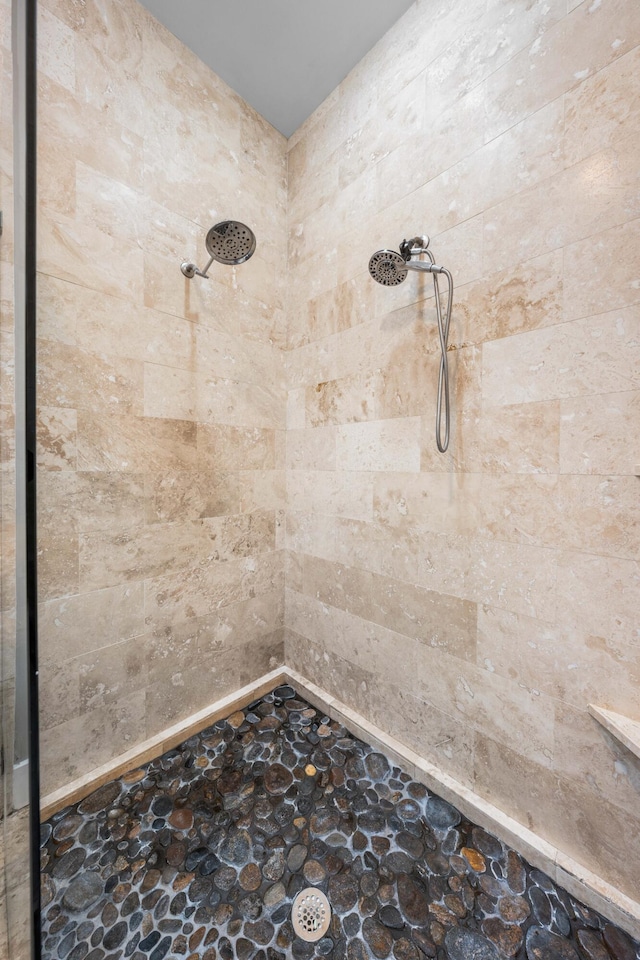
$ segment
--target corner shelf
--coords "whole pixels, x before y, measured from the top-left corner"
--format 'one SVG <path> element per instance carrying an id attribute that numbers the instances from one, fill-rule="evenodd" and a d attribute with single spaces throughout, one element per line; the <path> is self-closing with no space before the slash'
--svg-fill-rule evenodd
<path id="1" fill-rule="evenodd" d="M 640 758 L 640 721 L 636 721 L 607 709 L 590 704 L 588 708 L 591 715 L 630 751 Z"/>

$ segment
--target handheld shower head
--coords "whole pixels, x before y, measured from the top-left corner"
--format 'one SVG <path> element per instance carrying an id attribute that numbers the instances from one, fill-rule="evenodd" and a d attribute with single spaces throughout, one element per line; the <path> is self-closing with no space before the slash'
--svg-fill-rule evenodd
<path id="1" fill-rule="evenodd" d="M 237 221 L 227 220 L 219 223 L 210 228 L 206 236 L 205 243 L 210 259 L 202 271 L 193 262 L 185 261 L 181 264 L 182 273 L 189 279 L 197 275 L 207 279 L 209 268 L 214 260 L 225 265 L 237 265 L 245 262 L 254 254 L 256 247 L 256 237 L 252 230 L 244 224 Z"/>
<path id="2" fill-rule="evenodd" d="M 391 250 L 385 249 L 376 252 L 370 259 L 368 267 L 370 274 L 375 281 L 386 286 L 393 286 L 402 283 L 406 278 L 408 274 L 408 269 L 407 264 L 402 256 L 398 253 Z"/>

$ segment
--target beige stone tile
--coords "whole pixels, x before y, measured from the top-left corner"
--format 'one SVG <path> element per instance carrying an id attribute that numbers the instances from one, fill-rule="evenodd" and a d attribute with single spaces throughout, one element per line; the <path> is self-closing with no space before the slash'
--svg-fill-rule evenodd
<path id="1" fill-rule="evenodd" d="M 129 749 L 141 739 L 140 733 L 145 729 L 145 695 L 139 692 L 133 696 L 127 695 L 119 700 L 68 720 L 41 733 L 41 771 L 43 796 L 63 786 L 77 777 L 88 772 L 105 763 Z M 69 750 L 69 743 L 83 745 L 82 751 Z"/>
<path id="2" fill-rule="evenodd" d="M 412 749 L 420 756 L 435 764 L 439 770 L 456 778 L 459 783 L 471 784 L 473 771 L 473 758 L 475 738 L 473 729 L 466 723 L 438 710 L 431 704 L 427 704 L 408 693 L 406 689 L 388 684 L 383 680 L 377 687 L 377 696 L 372 699 L 372 719 L 380 728 Z"/>
<path id="3" fill-rule="evenodd" d="M 581 634 L 590 634 L 595 644 L 614 647 L 617 643 L 634 644 L 640 649 L 640 629 L 637 616 L 637 599 L 640 582 L 640 566 L 637 561 L 570 552 L 560 554 L 558 565 L 558 594 L 562 601 L 558 607 L 558 620 L 562 625 L 574 629 Z"/>
<path id="4" fill-rule="evenodd" d="M 308 426 L 316 427 L 377 419 L 377 389 L 379 385 L 378 377 L 374 374 L 366 373 L 344 378 L 318 382 L 314 385 L 306 388 L 306 422 Z"/>
<path id="5" fill-rule="evenodd" d="M 336 430 L 333 426 L 302 429 L 288 429 L 287 434 L 286 460 L 288 469 L 299 470 L 336 470 Z"/>
<path id="6" fill-rule="evenodd" d="M 311 341 L 320 339 L 365 322 L 373 317 L 375 289 L 367 272 L 347 280 L 331 290 L 324 292 L 309 302 L 307 325 L 308 336 Z"/>
<path id="7" fill-rule="evenodd" d="M 298 513 L 313 512 L 318 514 L 350 517 L 364 520 L 373 518 L 373 480 L 371 476 L 363 476 L 349 472 L 306 471 L 293 469 L 287 473 L 287 501 L 289 509 Z"/>
<path id="8" fill-rule="evenodd" d="M 284 426 L 284 390 L 275 388 L 268 384 L 249 384 L 227 379 L 218 378 L 175 368 L 146 363 L 144 367 L 144 416 L 197 421 L 204 423 L 214 422 L 245 427 L 275 427 Z"/>
<path id="9" fill-rule="evenodd" d="M 513 404 L 636 389 L 640 386 L 640 309 L 633 307 L 582 320 L 578 320 L 484 344 L 483 349 L 483 397 L 495 404 Z"/>
<path id="10" fill-rule="evenodd" d="M 266 510 L 271 512 L 284 510 L 286 503 L 286 476 L 284 470 L 267 470 L 265 471 L 240 471 L 238 475 L 238 488 L 240 500 L 240 511 L 244 513 Z"/>
<path id="11" fill-rule="evenodd" d="M 77 414 L 76 410 L 64 407 L 40 407 L 37 416 L 38 465 L 43 470 L 62 471 L 75 470 L 77 463 L 77 448 L 76 444 L 77 422 Z"/>
<path id="12" fill-rule="evenodd" d="M 545 104 L 575 87 L 586 78 L 624 54 L 636 44 L 640 29 L 637 9 L 621 0 L 612 3 L 595 5 L 582 3 L 561 19 L 487 79 L 487 114 L 488 134 L 495 136 Z"/>
<path id="13" fill-rule="evenodd" d="M 208 536 L 203 526 L 197 522 L 181 522 L 169 524 L 158 524 L 119 533 L 108 531 L 81 534 L 79 540 L 79 581 L 83 593 L 132 581 L 181 573 L 197 562 L 199 558 L 205 556 L 208 545 Z"/>
<path id="14" fill-rule="evenodd" d="M 482 278 L 461 287 L 456 285 L 449 342 L 460 346 L 507 337 L 560 323 L 566 318 L 563 314 L 563 251 L 555 251 Z"/>
<path id="15" fill-rule="evenodd" d="M 232 650 L 249 642 L 255 642 L 275 632 L 283 626 L 284 614 L 284 597 L 281 591 L 267 593 L 225 606 L 214 614 L 198 622 L 196 641 L 198 655 L 207 656 L 227 650 Z"/>
<path id="16" fill-rule="evenodd" d="M 78 160 L 105 174 L 137 187 L 142 185 L 143 170 L 142 161 L 142 138 L 138 133 L 124 127 L 103 111 L 84 101 L 52 79 L 40 74 L 38 92 L 40 106 L 38 130 L 38 179 L 39 191 L 44 188 L 46 198 L 50 201 L 54 200 L 52 185 L 47 183 L 48 175 L 57 163 L 73 164 L 73 181 L 70 212 L 75 210 L 75 161 Z"/>
<path id="17" fill-rule="evenodd" d="M 409 128 L 404 129 L 389 153 L 379 159 L 376 166 L 377 190 L 379 206 L 385 208 L 441 174 L 474 152 L 484 144 L 484 89 L 480 84 L 466 93 L 457 100 L 454 106 L 432 118 L 426 129 L 419 132 Z"/>
<path id="18" fill-rule="evenodd" d="M 640 242 L 640 220 L 631 220 L 597 235 L 570 245 L 564 249 L 564 314 L 567 319 L 601 313 L 608 310 L 622 309 L 640 301 L 640 274 L 635 253 Z"/>
<path id="19" fill-rule="evenodd" d="M 75 45 L 74 31 L 46 8 L 39 8 L 37 26 L 39 39 L 37 65 L 41 72 L 74 93 L 76 82 Z"/>
<path id="20" fill-rule="evenodd" d="M 453 442 L 453 456 L 458 467 L 473 472 L 524 474 L 555 474 L 559 471 L 560 425 L 560 403 L 556 401 L 499 406 L 495 406 L 489 397 L 489 403 L 460 411 Z M 433 422 L 425 417 L 423 443 L 433 446 Z M 426 453 L 423 449 L 423 465 L 427 466 Z"/>
<path id="21" fill-rule="evenodd" d="M 316 556 L 335 558 L 335 528 L 331 518 L 310 513 L 296 513 L 288 509 L 286 520 L 286 546 L 288 550 L 298 553 L 309 554 Z"/>
<path id="22" fill-rule="evenodd" d="M 619 139 L 638 129 L 640 120 L 636 91 L 637 76 L 640 65 L 640 50 L 637 46 L 589 77 L 565 95 L 565 119 L 564 150 L 566 162 L 570 164 L 578 162 L 596 151 L 614 143 Z"/>
<path id="23" fill-rule="evenodd" d="M 87 533 L 97 531 L 116 531 L 123 533 L 141 527 L 144 522 L 144 482 L 142 476 L 137 474 L 65 471 L 44 473 L 38 487 L 38 521 L 40 529 L 45 535 L 49 532 L 55 533 L 62 528 L 67 532 Z"/>
<path id="24" fill-rule="evenodd" d="M 148 625 L 153 629 L 197 617 L 204 617 L 229 604 L 283 588 L 284 578 L 282 552 L 273 552 L 221 562 L 211 561 L 197 565 L 189 564 L 178 576 L 174 573 L 149 579 L 145 583 L 145 614 Z"/>
<path id="25" fill-rule="evenodd" d="M 522 192 L 485 212 L 484 257 L 485 269 L 499 269 L 591 236 L 611 227 L 622 224 L 640 214 L 638 183 L 639 177 L 636 162 L 638 136 L 633 135 L 556 175 L 539 185 Z"/>
<path id="26" fill-rule="evenodd" d="M 285 574 L 286 588 L 302 593 L 303 586 L 304 556 L 288 550 L 285 553 Z"/>
<path id="27" fill-rule="evenodd" d="M 39 537 L 37 554 L 38 574 L 38 596 L 41 601 L 79 593 L 79 553 L 78 536 L 67 533 L 63 528 L 49 531 Z"/>
<path id="28" fill-rule="evenodd" d="M 301 574 L 298 585 L 294 586 L 294 581 L 287 578 L 288 589 L 297 589 L 299 593 L 304 593 L 330 606 L 364 617 L 372 618 L 372 575 L 367 571 L 308 555 L 300 556 Z M 392 626 L 381 621 L 382 626 Z"/>
<path id="29" fill-rule="evenodd" d="M 79 716 L 80 712 L 79 677 L 79 663 L 75 661 L 66 661 L 62 663 L 47 661 L 39 669 L 38 681 L 39 703 L 39 718 L 42 729 L 46 730 Z"/>
<path id="30" fill-rule="evenodd" d="M 111 412 L 126 414 L 142 414 L 142 365 L 134 361 L 113 358 L 88 352 L 66 344 L 40 340 L 38 350 L 38 361 L 37 368 L 39 401 L 43 406 L 80 408 L 100 414 Z"/>
<path id="31" fill-rule="evenodd" d="M 376 475 L 374 482 L 374 519 L 390 526 L 399 538 L 404 538 L 414 523 L 418 523 L 435 533 L 472 534 L 478 531 L 478 506 L 483 486 L 483 478 L 477 475 L 445 472 L 436 473 L 399 473 L 393 472 Z"/>
<path id="32" fill-rule="evenodd" d="M 275 435 L 273 430 L 254 426 L 241 427 L 225 424 L 197 424 L 197 447 L 198 463 L 204 468 L 210 470 L 220 469 L 221 464 L 228 470 L 269 470 L 275 468 Z"/>
<path id="33" fill-rule="evenodd" d="M 427 590 L 413 584 L 372 574 L 370 580 L 370 608 L 360 615 L 373 620 L 388 628 L 456 657 L 467 660 L 475 658 L 477 605 L 469 601 Z"/>
<path id="34" fill-rule="evenodd" d="M 420 440 L 421 426 L 419 416 L 394 420 L 374 421 L 370 423 L 344 424 L 338 427 L 336 438 L 336 449 L 337 461 L 343 469 L 350 471 L 383 471 L 387 470 L 416 472 L 420 470 Z"/>
<path id="35" fill-rule="evenodd" d="M 140 637 L 135 637 L 82 655 L 72 663 L 79 677 L 80 714 L 87 714 L 96 709 L 121 700 L 125 696 L 135 696 L 137 691 L 143 691 L 147 685 L 148 671 L 148 655 L 146 646 Z"/>
<path id="36" fill-rule="evenodd" d="M 240 496 L 238 472 L 218 473 L 191 471 L 172 472 L 145 477 L 144 484 L 145 510 L 145 519 L 147 523 L 164 523 L 182 520 L 192 520 L 240 512 Z"/>
<path id="37" fill-rule="evenodd" d="M 40 654 L 43 661 L 64 661 L 79 657 L 100 646 L 109 646 L 144 633 L 144 590 L 142 582 L 133 582 L 106 589 L 49 601 L 41 604 L 39 610 L 39 632 Z"/>
<path id="38" fill-rule="evenodd" d="M 479 609 L 477 662 L 486 670 L 519 683 L 527 689 L 540 692 L 584 710 L 588 702 L 603 703 L 632 712 L 635 708 L 639 670 L 637 648 L 625 640 L 604 642 L 593 636 L 588 627 L 586 634 L 575 628 L 553 623 L 544 623 L 535 619 L 482 605 Z"/>
<path id="39" fill-rule="evenodd" d="M 84 284 L 104 293 L 139 303 L 143 303 L 143 252 L 134 242 L 112 237 L 88 220 L 79 221 L 57 213 L 54 220 L 48 216 L 40 217 L 38 227 L 39 270 L 43 272 L 75 283 L 81 278 Z M 89 259 L 86 255 L 87 250 L 92 251 Z"/>
<path id="40" fill-rule="evenodd" d="M 637 814 L 638 795 L 640 791 L 640 765 L 636 758 L 594 720 L 586 710 L 578 710 L 566 704 L 559 704 L 556 709 L 556 728 L 554 766 L 558 774 L 568 780 L 581 781 L 585 769 L 589 771 L 589 786 L 604 803 L 611 803 L 633 817 Z"/>
<path id="41" fill-rule="evenodd" d="M 192 422 L 117 415 L 97 416 L 90 412 L 78 411 L 78 466 L 80 470 L 95 471 L 120 471 L 130 473 L 137 473 L 147 470 L 155 472 L 195 468 L 197 460 L 196 425 Z"/>
<path id="42" fill-rule="evenodd" d="M 275 549 L 275 515 L 273 511 L 264 510 L 251 513 L 236 514 L 231 516 L 206 518 L 201 521 L 202 530 L 208 541 L 205 545 L 205 560 L 228 561 L 270 552 Z"/>
<path id="43" fill-rule="evenodd" d="M 615 474 L 626 476 L 635 474 L 635 467 L 638 458 L 635 452 L 640 444 L 640 393 L 632 392 L 614 393 L 593 397 L 581 397 L 563 400 L 561 404 L 560 427 L 560 470 L 564 473 L 585 473 L 607 475 Z"/>
<path id="44" fill-rule="evenodd" d="M 407 675 L 408 690 L 428 703 L 463 720 L 476 729 L 545 766 L 550 767 L 553 759 L 554 737 L 554 703 L 536 691 L 527 690 L 507 678 L 480 669 L 473 664 L 450 657 L 426 645 L 419 645 L 415 677 L 411 681 L 411 674 Z"/>
<path id="45" fill-rule="evenodd" d="M 286 423 L 288 431 L 302 430 L 306 427 L 305 400 L 305 389 L 300 387 L 295 389 L 288 389 L 287 394 Z M 288 356 L 284 361 L 288 368 Z"/>

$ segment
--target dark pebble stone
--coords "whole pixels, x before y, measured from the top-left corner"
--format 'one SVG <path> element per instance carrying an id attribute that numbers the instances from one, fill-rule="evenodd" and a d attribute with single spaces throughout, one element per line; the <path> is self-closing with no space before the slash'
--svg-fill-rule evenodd
<path id="1" fill-rule="evenodd" d="M 271 916 L 271 919 L 274 924 L 278 925 L 284 922 L 289 917 L 290 913 L 290 908 L 288 904 L 278 907 Z"/>
<path id="2" fill-rule="evenodd" d="M 386 905 L 380 910 L 378 915 L 381 922 L 388 928 L 401 930 L 404 926 L 404 922 L 400 913 L 396 908 L 390 905 Z"/>
<path id="3" fill-rule="evenodd" d="M 130 941 L 128 941 L 125 949 L 124 956 L 127 958 L 132 956 L 137 949 L 139 943 L 140 937 L 140 933 L 136 933 Z"/>
<path id="4" fill-rule="evenodd" d="M 581 929 L 577 931 L 577 939 L 583 954 L 589 960 L 609 960 L 610 955 L 605 946 L 600 935 L 593 932 L 592 930 Z"/>
<path id="5" fill-rule="evenodd" d="M 401 830 L 396 837 L 396 841 L 400 847 L 414 859 L 420 859 L 424 853 L 424 846 L 420 839 L 406 830 Z"/>
<path id="6" fill-rule="evenodd" d="M 291 948 L 293 957 L 297 960 L 310 960 L 314 952 L 314 944 L 305 941 L 297 937 L 294 940 Z"/>
<path id="7" fill-rule="evenodd" d="M 293 846 L 289 852 L 287 859 L 287 865 L 291 872 L 295 872 L 301 868 L 307 856 L 307 846 L 298 843 L 297 845 Z"/>
<path id="8" fill-rule="evenodd" d="M 346 935 L 351 938 L 355 937 L 360 932 L 361 926 L 361 921 L 360 916 L 356 913 L 352 913 L 343 918 L 343 928 Z"/>
<path id="9" fill-rule="evenodd" d="M 358 816 L 358 829 L 365 833 L 379 833 L 384 830 L 386 823 L 386 818 L 384 812 L 377 808 L 373 808 L 367 810 Z"/>
<path id="10" fill-rule="evenodd" d="M 334 948 L 334 942 L 329 938 L 325 937 L 316 943 L 316 952 L 321 956 L 330 956 Z"/>
<path id="11" fill-rule="evenodd" d="M 368 776 L 374 781 L 381 781 L 390 773 L 390 766 L 386 757 L 380 753 L 371 753 L 366 757 L 364 762 Z"/>
<path id="12" fill-rule="evenodd" d="M 71 931 L 63 938 L 58 947 L 57 954 L 59 960 L 64 960 L 67 958 L 73 947 L 75 942 L 75 931 Z"/>
<path id="13" fill-rule="evenodd" d="M 475 827 L 472 832 L 472 846 L 477 849 L 485 856 L 495 860 L 501 858 L 503 854 L 502 845 L 496 838 L 479 827 Z"/>
<path id="14" fill-rule="evenodd" d="M 577 960 L 578 955 L 572 943 L 567 939 L 560 937 L 541 927 L 533 926 L 528 929 L 526 937 L 526 951 L 528 960 Z"/>
<path id="15" fill-rule="evenodd" d="M 104 927 L 100 927 L 95 930 L 91 936 L 90 940 L 91 946 L 96 947 L 102 942 L 102 938 L 104 934 Z"/>
<path id="16" fill-rule="evenodd" d="M 78 807 L 78 813 L 82 815 L 97 813 L 113 805 L 121 793 L 121 787 L 119 781 L 113 781 L 100 788 L 85 799 L 81 803 Z"/>
<path id="17" fill-rule="evenodd" d="M 363 935 L 371 950 L 374 955 L 379 958 L 385 958 L 389 956 L 393 945 L 393 939 L 388 929 L 373 917 L 370 917 L 364 920 L 363 927 Z"/>
<path id="18" fill-rule="evenodd" d="M 557 932 L 562 936 L 571 936 L 571 926 L 569 917 L 565 909 L 558 903 L 554 904 L 552 928 L 553 932 Z"/>
<path id="19" fill-rule="evenodd" d="M 394 943 L 393 954 L 396 960 L 421 960 L 421 954 L 417 947 L 409 940 L 405 938 L 401 938 Z"/>
<path id="20" fill-rule="evenodd" d="M 262 872 L 265 878 L 271 881 L 276 881 L 281 879 L 285 869 L 285 858 L 283 850 L 278 850 L 271 855 L 262 868 Z"/>
<path id="21" fill-rule="evenodd" d="M 275 697 L 281 700 L 291 700 L 296 698 L 296 692 L 291 686 L 287 685 L 283 685 L 273 690 L 274 697 Z M 306 707 L 306 703 L 304 706 Z"/>
<path id="22" fill-rule="evenodd" d="M 380 882 L 379 878 L 375 872 L 365 872 L 360 879 L 360 890 L 364 896 L 373 896 L 379 888 Z"/>
<path id="23" fill-rule="evenodd" d="M 76 847 L 70 850 L 61 857 L 53 866 L 52 874 L 55 879 L 67 880 L 74 876 L 81 868 L 86 858 L 86 853 L 84 849 Z"/>
<path id="24" fill-rule="evenodd" d="M 358 880 L 350 874 L 346 873 L 334 876 L 329 879 L 329 899 L 333 910 L 339 913 L 345 913 L 354 907 L 358 899 Z"/>
<path id="25" fill-rule="evenodd" d="M 199 847 L 188 854 L 185 861 L 185 868 L 186 872 L 192 872 L 209 851 L 206 847 Z"/>
<path id="26" fill-rule="evenodd" d="M 279 763 L 275 763 L 268 766 L 263 777 L 264 786 L 268 793 L 274 795 L 281 795 L 285 793 L 293 783 L 293 775 L 286 767 Z"/>
<path id="27" fill-rule="evenodd" d="M 461 817 L 460 813 L 451 805 L 445 801 L 435 796 L 431 796 L 427 801 L 424 808 L 424 815 L 427 822 L 433 829 L 442 830 L 448 830 L 460 823 Z"/>
<path id="28" fill-rule="evenodd" d="M 170 898 L 168 894 L 162 895 L 157 904 L 154 911 L 154 917 L 159 920 L 163 918 L 168 911 L 170 902 Z"/>
<path id="29" fill-rule="evenodd" d="M 127 934 L 128 928 L 126 922 L 120 921 L 107 931 L 103 940 L 103 946 L 108 950 L 115 950 L 123 941 Z"/>
<path id="30" fill-rule="evenodd" d="M 552 914 L 550 901 L 545 892 L 540 888 L 536 886 L 532 886 L 529 890 L 529 898 L 531 902 L 535 916 L 539 923 L 546 927 L 551 923 Z"/>
<path id="31" fill-rule="evenodd" d="M 397 851 L 386 856 L 381 865 L 385 870 L 389 871 L 391 875 L 402 873 L 410 873 L 414 866 L 414 860 L 405 853 L 400 851 Z"/>
<path id="32" fill-rule="evenodd" d="M 421 814 L 421 810 L 420 806 L 416 801 L 409 799 L 404 799 L 396 806 L 397 814 L 404 820 L 416 820 Z"/>
<path id="33" fill-rule="evenodd" d="M 445 937 L 445 945 L 449 960 L 499 960 L 500 955 L 492 942 L 475 931 L 457 927 L 449 929 Z"/>
<path id="34" fill-rule="evenodd" d="M 220 866 L 220 861 L 215 854 L 211 854 L 202 861 L 199 868 L 199 873 L 203 876 L 208 876 L 215 872 Z"/>
<path id="35" fill-rule="evenodd" d="M 513 851 L 508 851 L 507 855 L 506 874 L 507 882 L 511 891 L 516 894 L 521 894 L 525 892 L 527 880 L 526 870 L 520 857 Z"/>
<path id="36" fill-rule="evenodd" d="M 243 917 L 248 920 L 256 920 L 261 916 L 263 909 L 263 905 L 261 897 L 256 893 L 252 893 L 240 900 L 238 904 L 238 908 Z"/>
<path id="37" fill-rule="evenodd" d="M 363 940 L 357 939 L 348 943 L 347 950 L 347 956 L 348 960 L 369 960 L 369 953 Z"/>
<path id="38" fill-rule="evenodd" d="M 105 894 L 111 894 L 119 883 L 119 879 L 117 875 L 113 875 L 115 876 L 110 877 L 107 882 L 105 886 Z"/>
<path id="39" fill-rule="evenodd" d="M 149 960 L 162 960 L 168 953 L 172 943 L 172 937 L 168 936 L 163 938 L 156 948 L 151 952 Z"/>
<path id="40" fill-rule="evenodd" d="M 223 866 L 216 871 L 213 877 L 214 884 L 219 890 L 228 891 L 234 886 L 237 880 L 237 873 L 233 867 Z"/>
<path id="41" fill-rule="evenodd" d="M 158 931 L 154 930 L 148 936 L 141 940 L 139 946 L 141 951 L 148 952 L 152 950 L 161 939 L 161 935 Z"/>
<path id="42" fill-rule="evenodd" d="M 244 926 L 244 932 L 245 936 L 255 943 L 262 945 L 266 945 L 271 942 L 275 932 L 273 925 L 264 918 L 256 922 L 246 922 Z"/>
<path id="43" fill-rule="evenodd" d="M 98 839 L 99 825 L 97 821 L 93 820 L 84 824 L 80 830 L 78 837 L 79 842 L 85 845 L 91 844 Z"/>
<path id="44" fill-rule="evenodd" d="M 69 955 L 68 960 L 84 960 L 89 950 L 89 946 L 87 942 L 79 942 Z"/>
<path id="45" fill-rule="evenodd" d="M 213 890 L 213 885 L 211 880 L 207 878 L 195 878 L 189 886 L 188 893 L 189 899 L 194 903 L 207 899 Z"/>
<path id="46" fill-rule="evenodd" d="M 616 960 L 633 960 L 636 956 L 636 949 L 631 939 L 625 932 L 611 924 L 605 924 L 603 931 L 604 940 L 612 956 Z"/>
<path id="47" fill-rule="evenodd" d="M 238 960 L 247 960 L 253 955 L 255 948 L 253 944 L 248 940 L 244 938 L 239 938 L 235 944 L 236 953 Z"/>
<path id="48" fill-rule="evenodd" d="M 182 915 L 187 905 L 187 897 L 185 892 L 180 892 L 172 899 L 170 906 L 170 913 L 175 916 Z"/>
<path id="49" fill-rule="evenodd" d="M 80 912 L 85 910 L 99 899 L 104 889 L 104 882 L 96 872 L 86 872 L 73 879 L 67 888 L 63 897 L 63 906 L 73 912 Z"/>
<path id="50" fill-rule="evenodd" d="M 225 837 L 220 845 L 219 856 L 225 863 L 240 866 L 245 864 L 249 858 L 251 851 L 251 838 L 249 834 L 246 830 L 238 830 L 237 832 Z"/>
<path id="51" fill-rule="evenodd" d="M 545 891 L 549 893 L 554 892 L 555 886 L 552 880 L 544 873 L 536 869 L 532 869 L 529 874 L 530 880 Z"/>
<path id="52" fill-rule="evenodd" d="M 90 952 L 87 956 L 86 960 L 101 960 L 105 957 L 105 953 L 101 948 L 96 948 Z"/>
<path id="53" fill-rule="evenodd" d="M 162 933 L 176 933 L 182 929 L 182 919 L 177 919 L 173 920 L 167 919 L 159 921 L 158 928 Z"/>
<path id="54" fill-rule="evenodd" d="M 423 887 L 405 873 L 397 877 L 398 898 L 401 910 L 407 920 L 413 924 L 424 925 L 428 920 L 429 900 Z"/>
<path id="55" fill-rule="evenodd" d="M 79 925 L 77 929 L 78 939 L 81 940 L 88 940 L 93 930 L 93 924 L 89 921 L 85 921 Z"/>

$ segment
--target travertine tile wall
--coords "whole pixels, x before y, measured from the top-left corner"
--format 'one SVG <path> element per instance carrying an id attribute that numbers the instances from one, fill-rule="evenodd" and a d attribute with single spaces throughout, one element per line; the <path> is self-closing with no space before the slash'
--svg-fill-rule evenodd
<path id="1" fill-rule="evenodd" d="M 286 659 L 289 664 L 636 899 L 640 848 L 640 767 L 586 712 L 590 701 L 639 718 L 640 482 L 633 474 L 640 457 L 640 6 L 633 0 L 516 0 L 419 0 L 289 142 L 289 355 L 288 359 Z M 453 430 L 448 455 L 437 454 L 434 438 L 438 348 L 430 279 L 413 276 L 396 289 L 377 286 L 366 275 L 372 252 L 420 233 L 430 233 L 435 257 L 452 270 L 456 285 L 450 352 Z"/>
<path id="2" fill-rule="evenodd" d="M 284 497 L 284 390 L 282 352 L 285 341 L 283 266 L 286 256 L 286 141 L 133 0 L 41 0 L 39 18 L 39 509 L 40 656 L 43 793 L 69 782 L 267 671 L 282 659 L 283 553 L 279 538 Z M 253 259 L 237 269 L 213 265 L 210 279 L 185 280 L 179 269 L 183 258 L 206 262 L 204 235 L 211 224 L 228 217 L 243 220 L 254 228 L 259 246 Z"/>

